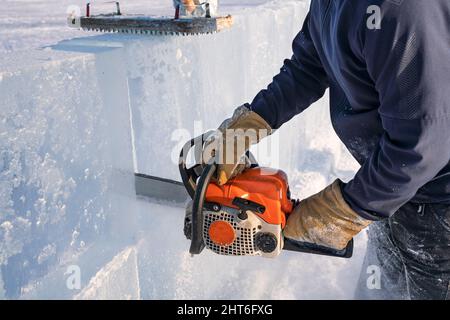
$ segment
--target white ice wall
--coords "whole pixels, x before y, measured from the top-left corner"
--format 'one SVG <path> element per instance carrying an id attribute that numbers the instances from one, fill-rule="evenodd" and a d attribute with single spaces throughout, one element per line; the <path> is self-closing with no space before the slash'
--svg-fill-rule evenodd
<path id="1" fill-rule="evenodd" d="M 114 216 L 131 207 L 120 199 L 123 192 L 133 193 L 131 142 L 129 115 L 123 113 L 128 107 L 125 72 L 123 68 L 104 68 L 114 58 L 114 52 L 106 49 L 100 55 L 88 54 L 66 53 L 49 50 L 34 50 L 30 52 L 12 54 L 1 60 L 0 84 L 0 262 L 6 294 L 11 297 L 19 296 L 21 288 L 31 280 L 47 274 L 55 264 L 59 264 L 63 254 L 76 254 L 95 241 L 110 227 Z"/>
<path id="2" fill-rule="evenodd" d="M 63 42 L 46 49 L 5 55 L 0 64 L 0 263 L 6 296 L 30 298 L 112 297 L 173 298 L 336 298 L 351 296 L 363 249 L 362 245 L 358 246 L 354 260 L 346 261 L 286 253 L 275 261 L 229 259 L 206 254 L 193 260 L 185 253 L 188 245 L 181 232 L 183 217 L 181 210 L 134 201 L 132 170 L 170 178 L 178 178 L 177 168 L 171 157 L 188 136 L 215 127 L 239 105 L 250 100 L 278 72 L 284 58 L 290 57 L 292 39 L 299 30 L 307 10 L 307 1 L 274 1 L 257 6 L 228 6 L 236 20 L 232 30 L 213 35 L 193 37 L 150 37 L 114 35 L 88 36 Z M 326 97 L 278 131 L 280 161 L 273 163 L 262 157 L 263 164 L 276 165 L 289 173 L 294 193 L 300 197 L 317 191 L 337 176 L 349 179 L 357 166 L 345 151 L 330 128 Z M 82 273 L 80 290 L 67 290 L 65 270 L 72 264 L 80 266 Z M 126 279 L 135 268 L 139 282 L 125 288 Z M 122 254 L 132 249 L 134 259 L 123 259 Z M 113 285 L 121 282 L 123 291 Z M 194 122 L 201 127 L 195 133 Z M 227 264 L 227 269 L 217 270 Z"/>

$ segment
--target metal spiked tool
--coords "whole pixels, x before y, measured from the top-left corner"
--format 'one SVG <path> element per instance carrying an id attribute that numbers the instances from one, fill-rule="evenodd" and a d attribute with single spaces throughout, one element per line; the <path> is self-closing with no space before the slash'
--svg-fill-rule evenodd
<path id="1" fill-rule="evenodd" d="M 86 16 L 77 16 L 71 14 L 68 18 L 68 26 L 76 28 L 80 28 L 84 30 L 91 31 L 115 33 L 158 35 L 194 35 L 215 33 L 231 27 L 234 22 L 231 15 L 212 17 L 210 9 L 210 4 L 205 2 L 198 5 L 201 15 L 189 16 L 180 16 L 180 11 L 184 11 L 180 2 L 176 2 L 177 4 L 174 17 L 156 17 L 141 15 L 130 15 L 121 13 L 120 2 L 114 1 L 115 5 L 115 12 L 106 14 L 91 15 L 91 3 L 86 4 Z"/>

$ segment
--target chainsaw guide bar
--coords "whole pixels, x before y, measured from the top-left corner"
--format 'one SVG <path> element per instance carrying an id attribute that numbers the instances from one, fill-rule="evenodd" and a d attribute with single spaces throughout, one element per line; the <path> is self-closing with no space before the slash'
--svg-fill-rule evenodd
<path id="1" fill-rule="evenodd" d="M 140 173 L 135 173 L 135 183 L 136 195 L 140 197 L 148 198 L 150 200 L 155 200 L 163 202 L 167 202 L 174 206 L 179 207 L 184 207 L 186 203 L 189 196 L 183 183 L 169 179 L 158 177 L 148 175 Z"/>

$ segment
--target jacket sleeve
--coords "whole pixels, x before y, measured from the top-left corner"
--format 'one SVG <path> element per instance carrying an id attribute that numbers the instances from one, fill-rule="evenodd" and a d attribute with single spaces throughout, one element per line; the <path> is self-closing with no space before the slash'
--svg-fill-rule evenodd
<path id="1" fill-rule="evenodd" d="M 352 208 L 362 216 L 374 220 L 391 216 L 404 204 L 413 198 L 419 189 L 434 178 L 450 161 L 450 91 L 448 87 L 450 80 L 450 36 L 449 5 L 444 1 L 436 1 L 436 5 L 419 1 L 404 2 L 401 7 L 385 12 L 380 30 L 369 30 L 363 25 L 361 35 L 361 54 L 365 59 L 370 76 L 373 80 L 380 99 L 379 114 L 384 129 L 384 133 L 376 149 L 352 180 L 343 189 L 343 195 Z"/>
<path id="2" fill-rule="evenodd" d="M 274 77 L 272 82 L 266 89 L 259 92 L 251 103 L 250 108 L 264 118 L 273 129 L 278 129 L 281 125 L 300 113 L 324 95 L 325 91 L 329 86 L 327 77 L 317 53 L 310 35 L 310 14 L 308 14 L 303 25 L 302 29 L 295 38 L 292 45 L 293 51 L 293 55 L 291 59 L 286 59 L 281 69 L 279 74 Z"/>

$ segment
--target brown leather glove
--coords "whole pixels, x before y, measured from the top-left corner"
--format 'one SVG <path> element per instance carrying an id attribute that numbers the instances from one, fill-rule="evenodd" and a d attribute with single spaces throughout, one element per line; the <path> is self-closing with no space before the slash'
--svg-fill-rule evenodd
<path id="1" fill-rule="evenodd" d="M 203 152 L 203 158 L 206 163 L 211 157 L 215 157 L 218 165 L 216 176 L 217 182 L 221 185 L 225 184 L 229 179 L 237 175 L 250 165 L 249 161 L 245 156 L 246 151 L 254 144 L 258 143 L 261 139 L 273 133 L 273 131 L 264 119 L 256 113 L 250 110 L 247 104 L 237 108 L 231 118 L 225 120 L 218 129 L 219 134 L 215 136 L 210 140 L 206 142 Z"/>
<path id="2" fill-rule="evenodd" d="M 294 211 L 288 218 L 286 226 L 283 233 L 285 237 L 299 241 L 312 243 L 337 249 L 344 249 L 350 240 L 363 229 L 367 227 L 372 221 L 361 218 L 345 201 L 341 192 L 341 180 L 336 180 L 335 182 L 317 194 L 301 201 Z"/>

